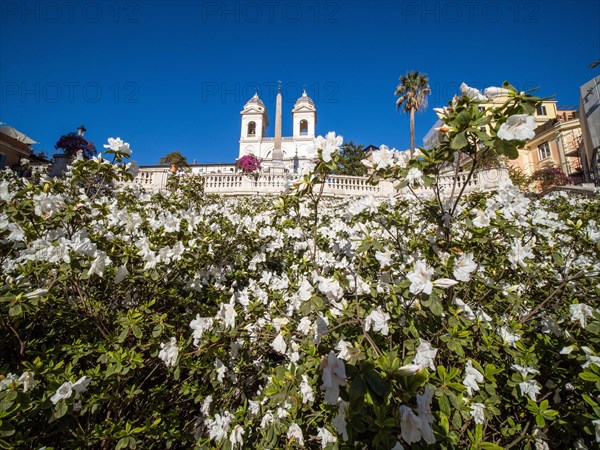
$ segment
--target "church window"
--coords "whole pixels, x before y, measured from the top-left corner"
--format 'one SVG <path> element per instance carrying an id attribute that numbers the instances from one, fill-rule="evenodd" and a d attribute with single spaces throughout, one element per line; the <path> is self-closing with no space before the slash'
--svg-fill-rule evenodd
<path id="1" fill-rule="evenodd" d="M 248 136 L 255 136 L 256 132 L 256 123 L 253 121 L 252 121 L 248 123 Z"/>
<path id="2" fill-rule="evenodd" d="M 308 124 L 307 120 L 301 120 L 300 123 L 300 135 L 307 135 L 308 133 Z"/>

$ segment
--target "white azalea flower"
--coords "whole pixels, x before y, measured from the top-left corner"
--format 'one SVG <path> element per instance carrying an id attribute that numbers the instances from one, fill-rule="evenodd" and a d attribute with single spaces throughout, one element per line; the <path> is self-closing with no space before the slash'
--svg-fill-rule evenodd
<path id="1" fill-rule="evenodd" d="M 540 393 L 540 389 L 535 380 L 531 380 L 520 383 L 519 382 L 519 386 L 521 391 L 521 395 L 526 396 L 524 395 L 530 396 L 531 400 L 536 401 L 536 396 Z"/>
<path id="2" fill-rule="evenodd" d="M 331 350 L 327 357 L 325 357 L 321 363 L 323 383 L 320 388 L 325 390 L 325 401 L 330 404 L 336 404 L 339 396 L 339 387 L 345 384 L 346 375 L 344 362 L 336 356 L 334 352 Z"/>
<path id="3" fill-rule="evenodd" d="M 351 343 L 342 339 L 340 339 L 340 340 L 336 346 L 335 349 L 339 351 L 338 355 L 338 358 L 343 359 L 341 360 L 349 361 L 352 355 L 351 353 L 354 349 Z"/>
<path id="4" fill-rule="evenodd" d="M 119 151 L 119 150 L 124 144 L 124 143 L 118 136 L 116 139 L 111 137 L 112 138 L 108 138 L 108 145 L 106 144 L 103 145 L 104 148 L 109 149 L 115 151 Z"/>
<path id="5" fill-rule="evenodd" d="M 223 382 L 224 377 L 228 370 L 227 366 L 218 358 L 216 358 L 215 361 L 215 366 L 217 373 L 217 378 L 219 382 Z"/>
<path id="6" fill-rule="evenodd" d="M 55 394 L 50 398 L 51 402 L 54 404 L 58 403 L 58 401 L 71 397 L 73 390 L 73 385 L 71 381 L 67 381 L 60 386 L 57 390 Z"/>
<path id="7" fill-rule="evenodd" d="M 478 89 L 470 87 L 465 83 L 463 82 L 460 87 L 460 90 L 462 94 L 473 100 L 481 101 L 485 101 L 488 100 L 487 97 L 482 94 Z"/>
<path id="8" fill-rule="evenodd" d="M 381 332 L 382 335 L 387 336 L 389 333 L 388 321 L 390 320 L 390 315 L 382 310 L 380 305 L 376 310 L 372 311 L 365 319 L 365 331 L 373 330 Z"/>
<path id="9" fill-rule="evenodd" d="M 326 448 L 328 444 L 337 442 L 337 438 L 326 428 L 322 427 L 324 428 L 318 428 L 317 438 L 321 441 L 322 450 Z"/>
<path id="10" fill-rule="evenodd" d="M 429 342 L 422 339 L 420 339 L 420 344 L 417 349 L 417 354 L 413 360 L 413 364 L 417 365 L 422 368 L 430 368 L 431 370 L 435 370 L 435 366 L 433 362 L 437 354 L 438 349 L 432 347 Z"/>
<path id="11" fill-rule="evenodd" d="M 431 425 L 434 420 L 434 417 L 431 411 L 431 404 L 435 390 L 427 386 L 423 394 L 417 394 L 416 397 L 418 416 L 421 422 L 420 427 L 421 434 L 426 443 L 430 445 L 435 443 L 436 441 Z"/>
<path id="12" fill-rule="evenodd" d="M 209 438 L 215 442 L 219 442 L 226 438 L 232 421 L 234 417 L 230 412 L 226 411 L 222 414 L 215 414 L 214 419 L 206 419 L 206 425 L 208 429 L 209 433 Z"/>
<path id="13" fill-rule="evenodd" d="M 23 387 L 23 392 L 26 392 L 31 389 L 35 386 L 34 373 L 30 371 L 26 371 L 19 377 L 18 381 Z"/>
<path id="14" fill-rule="evenodd" d="M 204 333 L 212 328 L 213 324 L 213 319 L 210 317 L 200 317 L 198 313 L 195 319 L 190 322 L 190 327 L 193 331 L 193 342 L 194 346 L 198 347 L 201 339 Z"/>
<path id="15" fill-rule="evenodd" d="M 338 413 L 332 421 L 332 425 L 336 428 L 338 434 L 341 435 L 344 442 L 348 441 L 347 423 L 345 419 L 346 419 L 346 414 L 348 406 L 347 402 L 341 401 L 338 408 Z"/>
<path id="16" fill-rule="evenodd" d="M 529 367 L 526 367 L 515 364 L 514 364 L 510 367 L 520 373 L 523 378 L 524 378 L 529 374 L 538 374 L 540 373 L 537 369 Z"/>
<path id="17" fill-rule="evenodd" d="M 302 381 L 300 385 L 300 390 L 302 397 L 302 402 L 305 403 L 314 402 L 315 398 L 314 395 L 314 391 L 308 382 L 308 379 L 306 375 L 302 375 Z"/>
<path id="18" fill-rule="evenodd" d="M 455 278 L 460 281 L 467 282 L 471 279 L 471 273 L 477 269 L 477 264 L 473 260 L 473 254 L 469 253 L 468 254 L 464 254 L 459 257 L 455 264 L 453 272 Z"/>
<path id="19" fill-rule="evenodd" d="M 578 321 L 583 329 L 587 324 L 587 318 L 593 316 L 594 309 L 588 305 L 584 303 L 579 303 L 577 304 L 573 304 L 569 306 L 571 314 L 571 321 L 574 322 Z"/>
<path id="20" fill-rule="evenodd" d="M 297 423 L 292 423 L 289 428 L 287 434 L 288 441 L 293 439 L 297 440 L 300 446 L 304 446 L 304 442 L 302 430 L 300 428 Z"/>
<path id="21" fill-rule="evenodd" d="M 408 444 L 419 442 L 421 439 L 421 419 L 414 413 L 412 409 L 404 405 L 400 405 L 399 409 L 401 420 L 401 434 L 404 441 Z"/>
<path id="22" fill-rule="evenodd" d="M 467 390 L 468 395 L 471 396 L 473 395 L 473 391 L 479 391 L 480 389 L 478 383 L 484 383 L 484 378 L 482 373 L 472 366 L 472 361 L 468 360 L 465 367 L 465 377 L 463 381 L 463 384 Z"/>
<path id="23" fill-rule="evenodd" d="M 87 390 L 87 386 L 88 386 L 91 380 L 91 378 L 86 376 L 83 376 L 74 383 L 72 384 L 72 388 L 76 393 L 76 394 L 75 398 L 79 398 L 79 395 Z"/>
<path id="24" fill-rule="evenodd" d="M 177 341 L 175 337 L 171 337 L 170 341 L 166 343 L 161 343 L 160 345 L 161 349 L 158 355 L 159 358 L 164 362 L 167 367 L 175 365 L 178 357 L 179 350 L 177 345 Z"/>
<path id="25" fill-rule="evenodd" d="M 229 439 L 231 443 L 232 447 L 238 444 L 242 447 L 243 447 L 243 440 L 242 436 L 245 434 L 245 430 L 239 425 L 236 425 L 233 429 L 230 435 Z"/>
<path id="26" fill-rule="evenodd" d="M 297 328 L 299 332 L 300 332 L 305 335 L 306 335 L 310 334 L 312 327 L 312 323 L 309 318 L 305 317 L 303 317 L 300 321 Z"/>
<path id="27" fill-rule="evenodd" d="M 410 168 L 406 176 L 406 180 L 410 186 L 414 186 L 416 184 L 421 184 L 423 174 L 424 173 L 417 168 L 413 167 L 411 168 Z"/>
<path id="28" fill-rule="evenodd" d="M 487 98 L 491 100 L 495 99 L 499 97 L 507 97 L 512 92 L 509 90 L 504 88 L 491 86 L 485 89 L 484 90 L 484 94 Z"/>
<path id="29" fill-rule="evenodd" d="M 423 368 L 419 365 L 415 364 L 408 364 L 410 365 L 405 365 L 399 368 L 398 371 L 399 375 L 404 376 L 413 376 Z"/>
<path id="30" fill-rule="evenodd" d="M 394 152 L 389 149 L 386 145 L 381 145 L 379 150 L 372 152 L 372 158 L 373 162 L 377 167 L 379 169 L 384 169 L 393 165 L 394 157 L 395 156 Z"/>
<path id="31" fill-rule="evenodd" d="M 458 284 L 458 281 L 452 279 L 446 278 L 441 278 L 434 281 L 433 282 L 433 286 L 438 287 L 444 288 L 445 289 L 454 285 Z"/>
<path id="32" fill-rule="evenodd" d="M 280 332 L 275 339 L 271 344 L 271 347 L 277 352 L 281 354 L 285 354 L 287 350 L 287 344 L 281 332 Z"/>
<path id="33" fill-rule="evenodd" d="M 391 265 L 392 261 L 392 256 L 393 256 L 391 251 L 382 252 L 377 250 L 375 256 L 378 261 L 379 261 L 381 269 L 382 268 L 388 267 Z"/>
<path id="34" fill-rule="evenodd" d="M 518 114 L 508 117 L 507 121 L 500 126 L 497 135 L 500 139 L 507 140 L 517 140 L 522 141 L 532 139 L 535 135 L 536 122 L 534 116 L 525 114 Z"/>
<path id="35" fill-rule="evenodd" d="M 477 317 L 469 305 L 465 304 L 460 298 L 456 297 L 455 296 L 454 301 L 455 304 L 458 308 L 459 312 L 461 312 L 467 319 L 471 320 L 475 320 Z"/>
<path id="36" fill-rule="evenodd" d="M 470 414 L 476 424 L 483 424 L 485 420 L 485 416 L 484 413 L 485 409 L 485 405 L 481 403 L 472 403 L 470 406 Z"/>
<path id="37" fill-rule="evenodd" d="M 408 281 L 411 281 L 410 292 L 414 294 L 418 294 L 422 292 L 426 294 L 431 294 L 433 286 L 431 280 L 434 270 L 433 268 L 429 268 L 423 260 L 419 260 L 414 265 L 412 271 L 407 274 Z"/>
<path id="38" fill-rule="evenodd" d="M 314 150 L 316 152 L 321 149 L 322 158 L 325 163 L 330 162 L 334 153 L 338 151 L 343 142 L 343 136 L 336 136 L 335 132 L 331 131 L 332 132 L 327 133 L 326 137 L 319 136 L 315 139 Z"/>
<path id="39" fill-rule="evenodd" d="M 235 328 L 235 320 L 237 316 L 237 312 L 235 310 L 235 299 L 233 295 L 228 304 L 222 303 L 219 311 L 217 315 L 217 318 L 224 323 L 226 329 L 229 328 Z"/>
<path id="40" fill-rule="evenodd" d="M 520 340 L 521 337 L 517 334 L 511 332 L 507 329 L 505 327 L 501 327 L 498 329 L 498 333 L 505 343 L 506 343 L 514 347 L 516 346 L 515 343 L 516 341 Z"/>

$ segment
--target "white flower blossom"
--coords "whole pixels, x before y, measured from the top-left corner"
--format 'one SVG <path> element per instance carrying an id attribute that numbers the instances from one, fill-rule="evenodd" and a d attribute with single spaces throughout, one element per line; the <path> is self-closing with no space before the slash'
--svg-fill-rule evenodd
<path id="1" fill-rule="evenodd" d="M 161 343 L 160 345 L 161 349 L 158 355 L 159 358 L 164 362 L 167 367 L 175 365 L 178 357 L 179 350 L 177 345 L 177 341 L 175 337 L 171 337 L 170 341 L 166 343 Z"/>
<path id="2" fill-rule="evenodd" d="M 297 440 L 299 445 L 303 447 L 304 445 L 304 440 L 302 431 L 298 425 L 297 423 L 292 423 L 289 428 L 287 432 L 287 439 L 290 440 L 294 439 Z"/>
<path id="3" fill-rule="evenodd" d="M 354 349 L 351 343 L 342 339 L 340 339 L 340 340 L 336 346 L 335 349 L 339 351 L 338 355 L 337 356 L 341 359 L 347 361 L 349 361 L 352 355 L 352 352 Z"/>
<path id="4" fill-rule="evenodd" d="M 483 374 L 476 369 L 472 365 L 472 361 L 468 360 L 465 367 L 465 377 L 463 381 L 463 384 L 467 390 L 468 395 L 471 396 L 473 395 L 473 391 L 479 391 L 480 389 L 478 383 L 483 383 L 484 379 Z"/>
<path id="5" fill-rule="evenodd" d="M 473 260 L 473 254 L 469 253 L 468 254 L 464 254 L 459 257 L 455 264 L 453 272 L 455 278 L 460 281 L 466 282 L 470 281 L 471 275 L 477 268 L 477 264 Z"/>
<path id="6" fill-rule="evenodd" d="M 343 136 L 336 136 L 336 132 L 330 131 L 332 132 L 327 133 L 326 137 L 319 136 L 315 139 L 314 148 L 315 153 L 319 150 L 321 150 L 322 157 L 323 161 L 327 163 L 331 161 L 334 153 L 338 151 L 343 142 Z"/>
<path id="7" fill-rule="evenodd" d="M 231 432 L 229 439 L 232 446 L 238 445 L 239 443 L 240 447 L 243 447 L 243 440 L 242 436 L 245 434 L 245 430 L 239 425 L 236 425 Z"/>
<path id="8" fill-rule="evenodd" d="M 322 449 L 326 448 L 328 444 L 337 442 L 337 438 L 326 428 L 320 428 L 319 426 L 318 430 L 317 437 L 321 442 Z"/>
<path id="9" fill-rule="evenodd" d="M 498 330 L 498 333 L 504 342 L 514 347 L 516 347 L 515 342 L 519 340 L 520 340 L 521 337 L 517 334 L 513 333 L 509 330 L 504 327 L 500 327 Z"/>
<path id="10" fill-rule="evenodd" d="M 470 86 L 463 82 L 460 87 L 460 90 L 462 94 L 469 98 L 473 100 L 480 101 L 486 101 L 489 99 L 481 93 L 478 89 L 470 87 Z"/>
<path id="11" fill-rule="evenodd" d="M 210 317 L 200 317 L 198 313 L 195 319 L 190 322 L 190 327 L 193 331 L 193 345 L 197 347 L 199 346 L 199 343 L 204 333 L 212 328 L 213 324 L 213 319 Z"/>
<path id="12" fill-rule="evenodd" d="M 406 176 L 406 180 L 410 186 L 414 186 L 416 184 L 421 184 L 423 173 L 417 168 L 414 167 L 410 168 Z"/>
<path id="13" fill-rule="evenodd" d="M 388 323 L 390 319 L 390 315 L 382 310 L 381 306 L 378 306 L 378 308 L 370 313 L 365 320 L 365 331 L 371 330 L 380 332 L 382 335 L 386 336 L 389 334 L 389 330 Z"/>
<path id="14" fill-rule="evenodd" d="M 524 395 L 530 396 L 531 400 L 536 401 L 536 397 L 540 392 L 540 388 L 535 380 L 530 380 L 519 383 L 521 395 L 526 396 Z"/>
<path id="15" fill-rule="evenodd" d="M 484 413 L 485 409 L 485 405 L 481 403 L 471 403 L 470 406 L 470 414 L 476 424 L 481 424 L 482 426 L 485 420 L 485 415 Z"/>
<path id="16" fill-rule="evenodd" d="M 431 425 L 434 421 L 434 417 L 431 411 L 431 404 L 435 391 L 430 387 L 426 387 L 423 394 L 417 394 L 416 397 L 418 416 L 420 420 L 420 430 L 423 440 L 430 445 L 435 443 L 436 441 Z"/>
<path id="17" fill-rule="evenodd" d="M 409 288 L 411 293 L 418 294 L 422 292 L 426 294 L 431 294 L 433 288 L 433 284 L 431 280 L 433 273 L 433 268 L 429 268 L 423 260 L 419 260 L 414 265 L 412 271 L 407 274 L 407 279 L 412 282 Z"/>
<path id="18" fill-rule="evenodd" d="M 402 439 L 408 444 L 412 444 L 420 441 L 422 436 L 421 433 L 421 419 L 414 413 L 412 409 L 402 404 L 399 408 L 401 423 L 400 423 Z"/>
<path id="19" fill-rule="evenodd" d="M 302 381 L 300 385 L 300 390 L 302 398 L 302 402 L 306 404 L 307 403 L 314 402 L 315 398 L 314 395 L 314 391 L 308 382 L 308 379 L 306 375 L 302 375 Z"/>
<path id="20" fill-rule="evenodd" d="M 517 114 L 508 117 L 507 121 L 500 126 L 497 135 L 500 139 L 507 140 L 517 140 L 522 141 L 532 139 L 535 135 L 536 122 L 534 116 L 525 114 Z"/>
<path id="21" fill-rule="evenodd" d="M 277 352 L 281 354 L 285 354 L 287 350 L 287 345 L 285 340 L 281 332 L 280 332 L 271 344 L 271 347 Z"/>
<path id="22" fill-rule="evenodd" d="M 336 356 L 332 350 L 323 360 L 321 363 L 322 375 L 323 382 L 320 388 L 325 390 L 325 401 L 330 404 L 336 404 L 339 396 L 339 387 L 346 384 L 346 375 L 344 362 Z"/>
<path id="23" fill-rule="evenodd" d="M 484 94 L 487 98 L 491 100 L 495 99 L 499 97 L 507 97 L 512 92 L 509 90 L 504 88 L 491 86 L 485 89 L 484 90 Z"/>
<path id="24" fill-rule="evenodd" d="M 61 400 L 71 397 L 71 396 L 73 392 L 72 386 L 73 386 L 71 381 L 66 381 L 68 382 L 63 383 L 57 390 L 55 394 L 50 398 L 51 402 L 54 404 L 58 403 Z"/>
<path id="25" fill-rule="evenodd" d="M 569 306 L 570 311 L 571 315 L 571 321 L 574 322 L 578 321 L 583 329 L 587 324 L 587 318 L 593 316 L 594 309 L 588 305 L 584 303 L 579 303 L 577 304 L 573 304 Z"/>
<path id="26" fill-rule="evenodd" d="M 422 339 L 420 339 L 420 344 L 417 349 L 417 354 L 413 360 L 413 364 L 417 365 L 422 368 L 430 368 L 431 370 L 435 370 L 434 360 L 437 354 L 438 349 L 432 347 L 429 342 Z"/>
<path id="27" fill-rule="evenodd" d="M 206 425 L 208 429 L 209 433 L 209 438 L 215 442 L 219 442 L 226 438 L 230 428 L 231 423 L 234 417 L 230 412 L 226 411 L 222 414 L 215 414 L 214 419 L 206 419 Z"/>

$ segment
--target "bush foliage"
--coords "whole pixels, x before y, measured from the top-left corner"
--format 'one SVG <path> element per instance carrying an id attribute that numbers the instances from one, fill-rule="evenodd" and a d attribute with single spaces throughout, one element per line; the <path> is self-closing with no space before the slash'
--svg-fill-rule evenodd
<path id="1" fill-rule="evenodd" d="M 320 197 L 319 186 L 339 155 L 335 136 L 319 142 L 320 164 L 296 186 L 296 192 L 276 198 L 217 198 L 203 195 L 197 177 L 182 177 L 176 190 L 151 194 L 132 188 L 111 189 L 109 183 L 132 179 L 127 167 L 100 158 L 76 162 L 66 179 L 46 179 L 35 185 L 4 171 L 0 184 L 0 241 L 3 285 L 0 295 L 0 448 L 368 448 L 381 449 L 420 448 L 593 448 L 600 437 L 600 282 L 600 200 L 555 194 L 533 201 L 508 184 L 496 192 L 445 198 L 436 187 L 436 170 L 470 134 L 466 127 L 457 143 L 451 131 L 441 150 L 385 168 L 375 167 L 377 176 L 398 177 L 410 188 L 412 183 L 430 184 L 432 195 L 424 199 L 405 194 L 385 199 L 328 200 Z M 464 96 L 447 116 L 450 123 L 466 108 L 475 116 L 470 99 Z M 496 148 L 496 132 L 490 132 L 487 148 Z M 513 108 L 528 100 L 517 95 Z"/>

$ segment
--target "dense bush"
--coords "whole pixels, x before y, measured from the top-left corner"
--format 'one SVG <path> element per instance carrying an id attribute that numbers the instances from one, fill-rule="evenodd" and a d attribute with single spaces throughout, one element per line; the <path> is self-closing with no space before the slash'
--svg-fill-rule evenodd
<path id="1" fill-rule="evenodd" d="M 408 188 L 419 182 L 431 185 L 432 198 L 398 197 L 328 200 L 319 195 L 322 178 L 334 168 L 341 139 L 332 134 L 318 140 L 319 165 L 296 185 L 296 192 L 277 198 L 214 198 L 203 196 L 196 177 L 182 177 L 176 190 L 151 194 L 132 189 L 108 189 L 107 183 L 131 178 L 127 166 L 112 164 L 101 157 L 74 163 L 71 176 L 34 185 L 5 172 L 0 183 L 0 236 L 2 275 L 0 323 L 0 445 L 5 448 L 312 448 L 491 448 L 593 448 L 600 439 L 600 282 L 600 199 L 554 195 L 532 201 L 508 184 L 494 193 L 444 198 L 436 185 L 436 167 L 451 143 L 410 162 L 398 152 L 375 157 L 376 176 L 399 177 Z M 449 123 L 473 100 L 465 96 L 447 112 Z M 486 148 L 496 148 L 501 116 Z M 116 164 L 125 156 L 115 147 Z"/>

